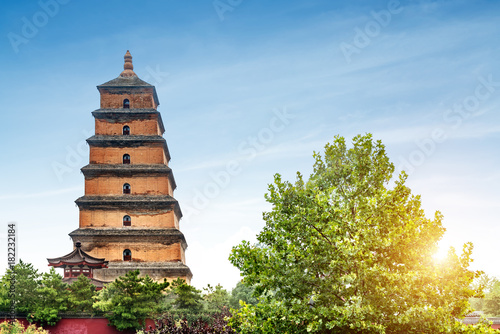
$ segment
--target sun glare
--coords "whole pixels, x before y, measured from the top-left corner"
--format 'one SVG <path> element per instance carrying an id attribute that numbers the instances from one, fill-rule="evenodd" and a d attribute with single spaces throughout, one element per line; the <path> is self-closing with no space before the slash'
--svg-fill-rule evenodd
<path id="1" fill-rule="evenodd" d="M 443 262 L 446 258 L 448 254 L 451 244 L 448 242 L 443 242 L 443 240 L 439 243 L 437 251 L 436 251 L 432 257 L 435 262 L 439 263 Z"/>

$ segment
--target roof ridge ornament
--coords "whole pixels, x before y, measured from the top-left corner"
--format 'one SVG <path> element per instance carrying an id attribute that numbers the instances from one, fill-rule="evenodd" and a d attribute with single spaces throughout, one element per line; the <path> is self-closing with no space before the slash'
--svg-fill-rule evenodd
<path id="1" fill-rule="evenodd" d="M 137 77 L 137 76 L 133 70 L 132 56 L 131 55 L 128 49 L 126 53 L 124 56 L 124 70 L 125 71 L 121 72 L 120 77 L 127 77 L 125 78 L 132 77 Z"/>

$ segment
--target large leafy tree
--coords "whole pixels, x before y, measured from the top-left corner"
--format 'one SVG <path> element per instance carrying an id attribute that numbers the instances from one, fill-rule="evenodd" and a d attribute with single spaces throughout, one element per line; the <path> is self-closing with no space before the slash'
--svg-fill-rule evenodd
<path id="1" fill-rule="evenodd" d="M 101 290 L 96 297 L 95 308 L 104 312 L 110 323 L 115 326 L 118 330 L 139 329 L 145 324 L 145 319 L 157 313 L 159 309 L 159 303 L 163 298 L 162 292 L 169 286 L 169 282 L 158 283 L 152 280 L 149 276 L 139 277 L 140 271 L 138 270 L 128 272 L 125 276 L 121 276 Z"/>
<path id="2" fill-rule="evenodd" d="M 381 142 L 373 140 L 370 134 L 353 138 L 353 148 L 348 148 L 344 139 L 337 136 L 332 144 L 326 144 L 324 155 L 314 154 L 314 170 L 307 181 L 299 172 L 295 183 L 284 181 L 278 173 L 265 199 L 272 204 L 272 210 L 263 214 L 266 224 L 255 245 L 245 242 L 233 248 L 230 261 L 241 270 L 247 284 L 255 284 L 257 294 L 266 296 L 255 306 L 247 305 L 232 319 L 232 324 L 243 333 L 272 333 L 279 326 L 279 332 L 365 333 L 461 332 L 472 329 L 456 321 L 470 311 L 468 299 L 479 294 L 469 285 L 480 273 L 468 269 L 473 244 L 464 245 L 462 254 L 458 255 L 451 249 L 446 260 L 439 264 L 432 259 L 445 230 L 442 224 L 442 215 L 437 211 L 432 218 L 426 217 L 421 207 L 420 196 L 413 195 L 405 184 L 407 177 L 404 172 L 394 179 L 394 169 Z"/>

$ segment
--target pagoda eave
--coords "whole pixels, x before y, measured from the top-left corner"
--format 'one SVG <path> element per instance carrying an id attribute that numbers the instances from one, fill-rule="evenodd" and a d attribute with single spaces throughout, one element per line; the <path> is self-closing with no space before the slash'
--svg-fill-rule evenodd
<path id="1" fill-rule="evenodd" d="M 167 271 L 171 276 L 178 277 L 187 277 L 191 279 L 193 275 L 189 267 L 181 262 L 146 262 L 148 263 L 140 262 L 111 262 L 106 270 L 108 272 L 116 271 L 125 273 L 129 271 L 139 269 L 142 274 L 149 274 L 150 277 L 153 277 L 154 273 L 160 271 Z"/>
<path id="2" fill-rule="evenodd" d="M 75 263 L 62 261 L 58 263 L 49 263 L 48 266 L 56 267 L 71 266 L 87 266 L 90 268 L 108 268 L 107 263 L 107 261 L 106 260 L 106 264 L 99 264 L 89 263 L 85 261 L 77 262 Z"/>
<path id="3" fill-rule="evenodd" d="M 162 195 L 158 196 L 152 195 L 127 195 L 105 196 L 91 196 L 87 195 L 78 198 L 75 202 L 80 209 L 97 210 L 104 210 L 127 209 L 139 211 L 160 210 L 168 210 L 166 211 L 174 210 L 179 219 L 182 217 L 182 212 L 177 200 L 168 195 Z"/>
<path id="4" fill-rule="evenodd" d="M 133 228 L 128 229 L 118 228 L 80 228 L 73 231 L 69 234 L 70 238 L 81 240 L 84 245 L 91 243 L 109 242 L 115 240 L 125 241 L 130 243 L 141 242 L 146 237 L 150 243 L 160 243 L 166 245 L 174 244 L 180 242 L 184 250 L 188 246 L 183 233 L 178 230 L 173 228 L 165 229 Z"/>
<path id="5" fill-rule="evenodd" d="M 156 90 L 154 86 L 142 80 L 136 76 L 130 77 L 124 77 L 120 76 L 103 84 L 97 86 L 98 91 L 102 94 L 102 93 L 107 91 L 114 94 L 120 94 L 127 93 L 131 91 L 143 90 L 152 92 L 153 98 L 156 104 L 156 105 L 160 105 Z"/>

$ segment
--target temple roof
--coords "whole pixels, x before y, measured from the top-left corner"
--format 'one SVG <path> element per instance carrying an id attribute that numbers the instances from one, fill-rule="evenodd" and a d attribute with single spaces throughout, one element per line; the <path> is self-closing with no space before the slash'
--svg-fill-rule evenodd
<path id="1" fill-rule="evenodd" d="M 122 77 L 120 76 L 107 82 L 97 86 L 98 87 L 149 87 L 153 87 L 154 89 L 154 86 L 142 80 L 136 76 L 134 77 Z"/>
<path id="2" fill-rule="evenodd" d="M 84 252 L 81 248 L 81 243 L 76 241 L 76 248 L 70 253 L 64 256 L 56 258 L 47 258 L 50 266 L 58 267 L 66 265 L 86 265 L 90 267 L 97 268 L 106 268 L 108 263 L 104 258 L 96 258 Z"/>

